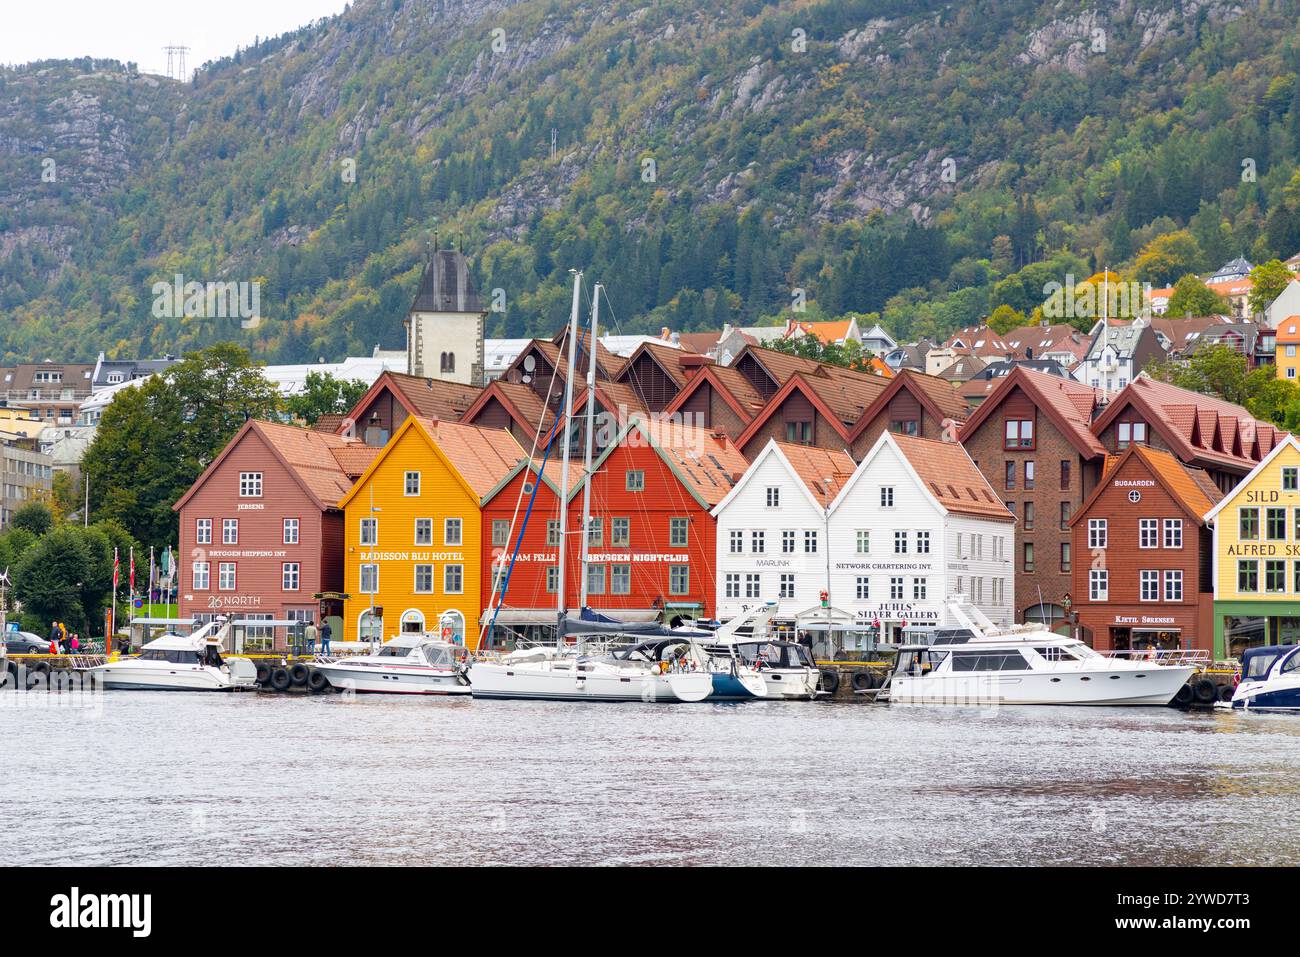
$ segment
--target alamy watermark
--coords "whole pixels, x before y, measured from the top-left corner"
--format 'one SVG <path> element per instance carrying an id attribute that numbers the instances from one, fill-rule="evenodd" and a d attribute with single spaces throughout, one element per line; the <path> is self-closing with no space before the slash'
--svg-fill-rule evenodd
<path id="1" fill-rule="evenodd" d="M 259 282 L 213 282 L 186 281 L 184 276 L 178 272 L 171 283 L 161 281 L 154 283 L 151 290 L 153 295 L 152 315 L 156 318 L 238 319 L 242 329 L 256 329 L 261 323 Z"/>

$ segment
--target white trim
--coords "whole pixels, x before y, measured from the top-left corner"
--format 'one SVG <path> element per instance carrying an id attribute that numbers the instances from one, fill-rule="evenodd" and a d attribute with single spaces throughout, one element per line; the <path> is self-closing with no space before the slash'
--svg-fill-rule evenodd
<path id="1" fill-rule="evenodd" d="M 896 442 L 890 432 L 886 430 L 859 464 L 852 475 L 829 506 L 828 513 L 834 513 L 856 484 L 885 445 L 889 445 L 901 461 L 916 486 L 927 500 L 945 517 L 951 512 L 933 495 Z"/>
<path id="2" fill-rule="evenodd" d="M 716 519 L 729 504 L 748 485 L 767 457 L 774 455 L 797 488 L 801 491 L 810 505 L 821 515 L 825 517 L 825 507 L 816 499 L 806 483 L 797 473 L 781 449 L 776 439 L 772 438 L 763 448 L 757 457 L 751 462 L 739 481 L 731 488 L 720 502 L 710 510 L 710 514 Z"/>

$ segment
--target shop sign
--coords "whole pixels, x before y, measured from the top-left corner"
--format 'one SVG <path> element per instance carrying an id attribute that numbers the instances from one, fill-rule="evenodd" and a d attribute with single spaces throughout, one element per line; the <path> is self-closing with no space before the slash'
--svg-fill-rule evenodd
<path id="1" fill-rule="evenodd" d="M 207 607 L 210 609 L 260 607 L 262 603 L 262 597 L 257 595 L 208 595 Z"/>
<path id="2" fill-rule="evenodd" d="M 395 561 L 430 562 L 440 561 L 445 562 L 458 562 L 463 561 L 463 552 L 455 551 L 434 552 L 430 551 L 402 552 L 372 552 L 360 552 L 360 561 L 365 562 Z"/>
<path id="3" fill-rule="evenodd" d="M 1138 616 L 1128 616 L 1116 614 L 1113 622 L 1118 625 L 1174 625 L 1176 620 L 1172 617 L 1140 615 Z"/>
<path id="4" fill-rule="evenodd" d="M 841 561 L 834 564 L 835 571 L 863 571 L 886 572 L 894 571 L 905 572 L 928 572 L 933 570 L 933 564 L 929 562 L 853 561 Z"/>
<path id="5" fill-rule="evenodd" d="M 868 624 L 878 620 L 918 622 L 939 622 L 940 614 L 937 609 L 918 606 L 915 602 L 900 601 L 883 603 L 854 610 L 858 625 Z"/>

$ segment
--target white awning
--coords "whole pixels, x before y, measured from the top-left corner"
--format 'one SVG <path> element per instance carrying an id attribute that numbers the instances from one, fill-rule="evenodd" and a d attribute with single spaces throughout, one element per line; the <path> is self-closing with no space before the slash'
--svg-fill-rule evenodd
<path id="1" fill-rule="evenodd" d="M 854 628 L 859 627 L 853 614 L 844 610 L 833 607 L 816 606 L 797 613 L 795 617 L 796 627 L 817 630 L 819 625 L 821 630 L 825 630 L 827 626 L 838 629 Z"/>

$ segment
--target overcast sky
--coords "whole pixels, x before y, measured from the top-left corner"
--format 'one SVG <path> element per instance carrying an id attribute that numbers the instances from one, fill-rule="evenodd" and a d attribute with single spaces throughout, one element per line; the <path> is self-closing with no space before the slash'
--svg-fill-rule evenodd
<path id="1" fill-rule="evenodd" d="M 348 4 L 345 0 L 105 0 L 5 0 L 0 5 L 0 63 L 15 64 L 44 59 L 68 59 L 86 56 L 136 62 L 143 71 L 165 73 L 166 56 L 162 48 L 168 45 L 190 46 L 187 66 L 191 71 L 204 62 L 232 54 L 237 47 L 249 47 L 256 37 L 269 38 L 293 29 L 320 17 L 338 14 Z"/>

